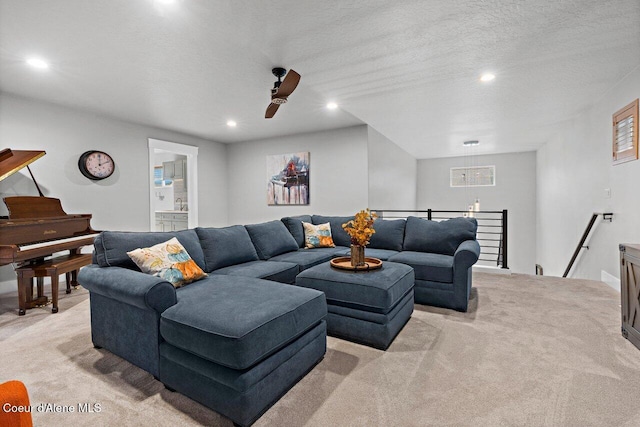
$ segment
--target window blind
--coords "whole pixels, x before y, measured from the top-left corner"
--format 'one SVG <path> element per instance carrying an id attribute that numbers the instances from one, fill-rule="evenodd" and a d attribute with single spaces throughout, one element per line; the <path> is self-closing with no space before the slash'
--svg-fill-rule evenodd
<path id="1" fill-rule="evenodd" d="M 613 115 L 613 162 L 615 164 L 638 159 L 638 98 L 635 101 L 621 109 Z"/>

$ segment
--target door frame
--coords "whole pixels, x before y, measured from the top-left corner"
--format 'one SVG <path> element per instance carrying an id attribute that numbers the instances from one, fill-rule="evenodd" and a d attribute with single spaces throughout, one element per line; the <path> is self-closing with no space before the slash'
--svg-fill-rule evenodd
<path id="1" fill-rule="evenodd" d="M 161 140 L 152 138 L 148 138 L 149 158 L 149 206 L 150 220 L 149 229 L 154 231 L 155 225 L 155 213 L 153 209 L 154 203 L 154 168 L 155 164 L 154 159 L 157 151 L 164 151 L 186 156 L 187 160 L 187 191 L 188 205 L 188 228 L 194 228 L 198 226 L 198 200 L 197 159 L 199 147 Z"/>

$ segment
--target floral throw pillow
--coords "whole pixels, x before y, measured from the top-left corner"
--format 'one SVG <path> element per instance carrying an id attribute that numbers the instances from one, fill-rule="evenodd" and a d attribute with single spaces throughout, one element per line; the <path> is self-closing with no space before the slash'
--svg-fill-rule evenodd
<path id="1" fill-rule="evenodd" d="M 305 243 L 305 247 L 308 248 L 335 247 L 335 245 L 331 235 L 331 230 L 330 223 L 315 225 L 306 222 L 302 222 L 304 229 Z"/>
<path id="2" fill-rule="evenodd" d="M 207 276 L 207 275 L 193 260 L 175 236 L 174 238 L 167 241 L 148 248 L 139 248 L 126 253 L 139 268 L 142 272 L 156 276 L 166 280 L 171 283 L 177 288 Z"/>

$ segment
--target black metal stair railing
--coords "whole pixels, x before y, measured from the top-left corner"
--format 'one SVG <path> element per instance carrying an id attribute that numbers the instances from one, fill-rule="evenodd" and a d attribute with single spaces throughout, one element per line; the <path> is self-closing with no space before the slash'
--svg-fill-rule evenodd
<path id="1" fill-rule="evenodd" d="M 472 213 L 478 222 L 477 239 L 481 248 L 479 263 L 486 265 L 495 266 L 506 269 L 508 268 L 508 210 L 500 211 L 481 211 Z M 371 209 L 378 214 L 379 218 L 388 219 L 393 219 L 406 218 L 409 216 L 415 216 L 437 221 L 445 220 L 456 217 L 467 216 L 471 213 L 467 211 L 441 210 L 381 210 Z"/>
<path id="2" fill-rule="evenodd" d="M 589 247 L 584 245 L 594 226 L 595 222 L 599 215 L 603 215 L 603 221 L 605 220 L 612 221 L 613 213 L 593 213 L 574 252 L 568 265 L 564 272 L 562 277 L 567 277 L 575 262 L 582 249 L 589 249 Z"/>

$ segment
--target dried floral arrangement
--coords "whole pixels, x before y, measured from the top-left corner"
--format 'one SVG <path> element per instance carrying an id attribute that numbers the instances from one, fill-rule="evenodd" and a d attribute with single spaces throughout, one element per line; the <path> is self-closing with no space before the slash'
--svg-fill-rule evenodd
<path id="1" fill-rule="evenodd" d="M 354 245 L 366 246 L 368 244 L 371 237 L 375 232 L 373 225 L 376 218 L 378 217 L 376 213 L 371 211 L 367 208 L 366 210 L 362 210 L 355 215 L 354 219 L 342 224 L 342 228 L 348 233 L 351 238 L 351 243 Z"/>

